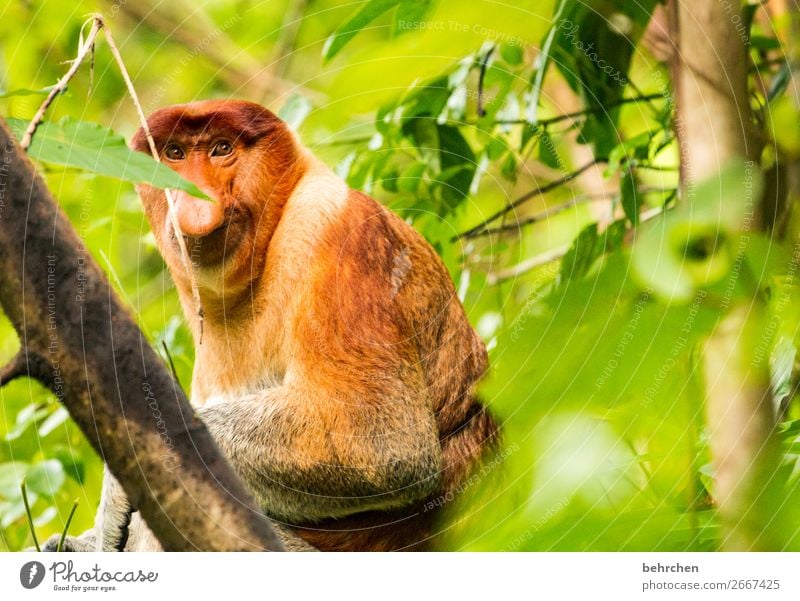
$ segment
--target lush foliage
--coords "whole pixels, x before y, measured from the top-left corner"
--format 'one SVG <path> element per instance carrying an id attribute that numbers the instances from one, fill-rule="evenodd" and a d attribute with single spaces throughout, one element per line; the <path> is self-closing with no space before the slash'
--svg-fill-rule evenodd
<path id="1" fill-rule="evenodd" d="M 669 75 L 639 41 L 656 2 L 517 2 L 513 6 L 450 0 L 367 0 L 356 7 L 316 0 L 306 3 L 208 2 L 184 19 L 159 2 L 152 5 L 159 18 L 138 22 L 136 10 L 115 4 L 37 2 L 15 5 L 0 25 L 5 64 L 0 109 L 4 118 L 29 119 L 75 50 L 86 12 L 105 9 L 146 108 L 213 96 L 242 96 L 270 103 L 353 187 L 365 190 L 411 221 L 444 258 L 474 324 L 490 348 L 492 371 L 481 392 L 504 427 L 503 448 L 459 494 L 460 516 L 447 526 L 446 548 L 538 550 L 708 550 L 720 545 L 708 446 L 699 347 L 721 318 L 738 306 L 752 307 L 753 330 L 741 342 L 769 361 L 773 398 L 781 418 L 781 457 L 766 492 L 773 517 L 763 535 L 772 549 L 800 548 L 798 486 L 800 415 L 794 402 L 800 298 L 795 282 L 797 225 L 789 222 L 781 239 L 758 232 L 754 220 L 762 173 L 800 153 L 800 114 L 786 92 L 791 73 L 782 49 L 782 25 L 748 15 L 753 107 L 768 141 L 760 164 L 734 164 L 695 189 L 691 204 L 677 203 L 678 163 Z M 92 79 L 87 66 L 54 105 L 32 148 L 56 196 L 157 349 L 166 342 L 182 383 L 190 381 L 192 350 L 176 298 L 129 181 L 157 181 L 145 162 L 136 169 L 108 128 L 130 135 L 137 119 L 107 49 L 98 43 Z M 27 380 L 1 389 L 0 429 L 0 545 L 14 550 L 31 544 L 18 486 L 26 475 L 39 535 L 60 531 L 75 496 L 81 499 L 72 532 L 90 526 L 99 489 L 100 462 L 50 394 Z M 11 357 L 18 344 L 4 323 L 2 356 Z"/>

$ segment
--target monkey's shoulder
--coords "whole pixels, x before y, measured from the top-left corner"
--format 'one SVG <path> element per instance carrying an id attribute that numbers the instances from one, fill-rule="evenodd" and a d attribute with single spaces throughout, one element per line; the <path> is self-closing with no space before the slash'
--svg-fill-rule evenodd
<path id="1" fill-rule="evenodd" d="M 430 292 L 441 290 L 448 292 L 453 288 L 447 270 L 436 252 L 420 233 L 400 217 L 364 193 L 356 190 L 350 190 L 343 210 L 339 217 L 331 226 L 325 250 L 335 257 L 336 268 L 341 272 L 340 277 L 359 277 L 370 281 L 373 287 L 394 297 L 405 287 L 421 284 Z"/>
<path id="2" fill-rule="evenodd" d="M 453 352 L 468 353 L 479 344 L 458 299 L 447 269 L 433 248 L 411 225 L 364 193 L 351 190 L 341 212 L 326 230 L 320 242 L 310 277 L 312 282 L 303 314 L 306 325 L 313 323 L 314 332 L 325 331 L 344 339 L 348 348 L 367 346 L 398 350 L 408 344 L 434 352 L 446 340 L 452 340 Z"/>

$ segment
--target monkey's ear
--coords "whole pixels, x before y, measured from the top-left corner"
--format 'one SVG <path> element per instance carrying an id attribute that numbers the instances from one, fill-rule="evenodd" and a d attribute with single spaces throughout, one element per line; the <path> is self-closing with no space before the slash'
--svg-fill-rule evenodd
<path id="1" fill-rule="evenodd" d="M 130 141 L 130 146 L 133 150 L 150 154 L 149 146 L 143 128 L 140 127 L 133 136 Z"/>

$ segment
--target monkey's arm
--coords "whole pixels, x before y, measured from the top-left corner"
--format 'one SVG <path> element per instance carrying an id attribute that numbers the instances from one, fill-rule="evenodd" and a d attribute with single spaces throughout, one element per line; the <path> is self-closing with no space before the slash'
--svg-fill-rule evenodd
<path id="1" fill-rule="evenodd" d="M 400 507 L 429 496 L 438 486 L 442 461 L 434 415 L 419 399 L 397 398 L 357 398 L 351 393 L 325 395 L 287 386 L 280 386 L 201 408 L 198 413 L 227 457 L 270 516 L 290 522 L 340 517 L 367 510 Z"/>

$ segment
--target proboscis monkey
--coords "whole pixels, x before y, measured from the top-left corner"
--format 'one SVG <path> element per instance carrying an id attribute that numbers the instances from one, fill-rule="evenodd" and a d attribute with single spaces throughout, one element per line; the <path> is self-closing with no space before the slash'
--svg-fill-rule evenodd
<path id="1" fill-rule="evenodd" d="M 174 191 L 177 219 L 188 247 L 204 313 L 202 341 L 189 275 L 183 266 L 164 191 L 143 184 L 138 190 L 158 246 L 173 277 L 194 339 L 196 355 L 190 396 L 202 420 L 268 516 L 320 550 L 390 550 L 426 548 L 433 535 L 437 503 L 464 480 L 496 437 L 495 423 L 473 393 L 488 364 L 484 344 L 468 322 L 445 267 L 433 249 L 411 226 L 363 193 L 352 190 L 304 146 L 278 117 L 259 105 L 240 101 L 206 101 L 160 109 L 147 120 L 162 161 L 200 188 L 213 202 Z M 129 513 L 122 488 L 109 476 L 98 517 L 99 549 L 119 548 Z M 158 549 L 157 543 L 134 513 L 126 549 Z M 133 149 L 150 152 L 142 129 L 132 138 Z"/>

